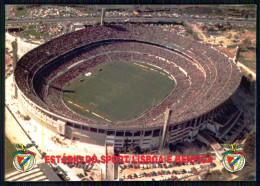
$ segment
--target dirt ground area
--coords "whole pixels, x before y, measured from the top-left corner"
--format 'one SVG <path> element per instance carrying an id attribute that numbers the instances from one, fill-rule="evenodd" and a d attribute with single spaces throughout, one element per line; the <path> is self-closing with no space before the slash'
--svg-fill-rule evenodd
<path id="1" fill-rule="evenodd" d="M 253 44 L 256 44 L 256 32 L 255 31 L 251 31 L 245 30 L 245 32 L 241 34 L 242 38 L 242 39 L 249 38 Z"/>
<path id="2" fill-rule="evenodd" d="M 208 38 L 206 32 L 202 30 L 199 26 L 195 24 L 191 24 L 193 28 L 193 30 L 197 32 L 199 37 L 204 41 L 202 42 L 213 44 L 211 45 L 218 44 L 218 46 L 215 46 L 219 51 L 225 54 L 231 58 L 233 58 L 235 54 L 236 50 L 236 48 L 227 48 L 227 46 L 232 45 L 238 45 L 242 43 L 244 39 L 249 39 L 253 45 L 256 45 L 256 32 L 251 30 L 246 30 L 246 29 L 239 31 L 233 29 L 221 32 L 219 30 L 219 36 L 214 36 L 212 35 Z M 254 50 L 249 50 L 245 51 L 240 51 L 238 61 L 245 65 L 247 67 L 252 71 L 255 73 L 256 71 L 256 51 Z M 235 43 L 234 40 L 238 40 Z"/>
<path id="3" fill-rule="evenodd" d="M 5 102 L 15 117 L 21 124 L 24 130 L 24 132 L 7 109 L 6 113 L 5 122 L 5 132 L 6 136 L 10 139 L 11 143 L 21 143 L 23 144 L 32 143 L 30 139 L 27 137 L 26 133 L 31 137 L 34 142 L 38 145 L 40 150 L 47 153 L 47 155 L 76 155 L 81 155 L 84 157 L 87 155 L 93 155 L 94 153 L 98 156 L 103 155 L 105 151 L 103 146 L 101 146 L 74 141 L 65 138 L 58 135 L 54 132 L 44 127 L 39 123 L 32 119 L 28 120 L 24 120 L 23 118 L 26 114 L 21 110 L 18 104 L 18 100 L 13 98 L 14 92 L 13 75 L 12 75 L 6 79 L 6 95 Z M 79 181 L 79 178 L 75 175 L 78 173 L 74 169 L 70 169 L 67 165 L 58 164 L 67 170 L 71 181 Z M 42 163 L 41 155 L 37 149 L 33 147 L 29 150 L 31 150 L 37 154 L 36 157 L 37 163 L 40 162 Z M 93 170 L 94 174 L 93 176 L 95 180 L 100 180 L 100 168 L 98 164 L 97 170 Z M 58 139 L 62 144 L 58 143 L 57 140 Z"/>
<path id="4" fill-rule="evenodd" d="M 207 37 L 205 33 L 207 32 L 205 31 L 203 31 L 198 28 L 199 27 L 194 27 L 200 34 L 204 33 L 204 37 L 202 37 L 204 40 L 205 41 L 212 44 L 217 44 L 222 43 L 223 46 L 228 45 L 240 44 L 244 39 L 249 38 L 252 43 L 255 44 L 256 44 L 256 32 L 254 31 L 245 30 L 243 31 L 229 30 L 221 32 L 219 30 L 219 33 L 220 37 L 211 35 L 211 37 Z M 235 42 L 232 40 L 238 39 L 235 37 L 238 37 L 240 41 L 239 42 Z"/>
<path id="5" fill-rule="evenodd" d="M 233 58 L 235 54 L 236 50 L 236 48 L 231 48 L 219 47 L 215 47 L 221 52 L 222 52 L 231 58 Z"/>
<path id="6" fill-rule="evenodd" d="M 21 128 L 17 122 L 14 118 L 12 114 L 10 113 L 8 109 L 5 109 L 5 135 L 9 138 L 11 143 L 14 144 L 25 144 L 23 145 L 30 144 L 31 142 L 30 140 Z M 35 147 L 30 147 L 32 148 L 28 149 L 36 153 L 36 160 L 38 163 L 38 160 L 41 161 L 41 156 L 40 154 Z M 11 154 L 10 155 L 11 157 Z"/>
<path id="7" fill-rule="evenodd" d="M 5 34 L 5 47 L 8 48 L 9 51 L 12 51 L 12 47 L 11 43 L 17 39 L 18 48 L 18 52 L 17 53 L 19 58 L 21 58 L 23 55 L 36 47 L 40 46 L 39 45 L 33 44 L 28 43 L 24 41 L 20 37 L 16 37 L 12 35 L 7 32 Z"/>
<path id="8" fill-rule="evenodd" d="M 256 72 L 256 51 L 249 50 L 245 52 L 243 52 L 241 51 L 239 55 L 238 61 L 242 63 L 253 71 Z"/>

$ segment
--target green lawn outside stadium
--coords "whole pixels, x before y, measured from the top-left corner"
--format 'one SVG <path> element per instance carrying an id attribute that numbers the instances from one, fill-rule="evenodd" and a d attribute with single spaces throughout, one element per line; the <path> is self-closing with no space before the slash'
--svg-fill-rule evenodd
<path id="1" fill-rule="evenodd" d="M 63 92 L 63 98 L 68 107 L 82 115 L 89 117 L 93 119 L 103 120 L 103 119 L 92 114 L 93 112 L 111 121 L 127 121 L 139 116 L 154 106 L 158 105 L 170 92 L 174 86 L 174 81 L 168 77 L 169 75 L 163 71 L 143 63 L 138 63 L 134 64 L 133 62 L 120 61 L 99 66 L 94 70 L 91 76 L 79 77 L 63 89 L 75 92 Z M 136 64 L 145 65 L 148 69 L 142 67 Z M 156 72 L 149 69 L 151 68 L 158 71 Z"/>
<path id="2" fill-rule="evenodd" d="M 7 172 L 15 170 L 14 166 L 13 165 L 13 158 L 11 154 L 12 154 L 12 153 L 17 151 L 8 138 L 5 135 L 5 172 Z"/>

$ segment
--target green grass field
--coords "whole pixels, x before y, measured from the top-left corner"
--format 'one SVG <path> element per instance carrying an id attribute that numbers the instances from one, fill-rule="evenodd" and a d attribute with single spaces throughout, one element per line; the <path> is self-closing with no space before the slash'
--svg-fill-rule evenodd
<path id="1" fill-rule="evenodd" d="M 28 36 L 31 35 L 37 37 L 41 37 L 42 35 L 42 37 L 50 35 L 48 33 L 44 33 L 38 32 L 35 30 L 36 26 L 40 26 L 38 25 L 29 25 L 27 29 L 26 27 L 25 30 L 21 32 L 24 36 Z"/>
<path id="2" fill-rule="evenodd" d="M 13 158 L 11 154 L 16 151 L 17 151 L 8 138 L 5 135 L 5 172 L 8 172 L 16 169 L 14 168 L 13 164 Z"/>
<path id="3" fill-rule="evenodd" d="M 86 116 L 93 119 L 102 120 L 106 119 L 110 121 L 127 121 L 139 116 L 158 104 L 168 95 L 175 85 L 173 80 L 168 77 L 168 74 L 154 67 L 143 64 L 147 68 L 139 66 L 142 63 L 124 62 L 114 62 L 97 67 L 93 72 L 91 76 L 86 76 L 78 78 L 72 82 L 68 86 L 64 88 L 63 98 L 68 107 L 82 115 Z M 66 90 L 75 91 L 73 92 L 66 92 Z M 153 71 L 149 68 L 155 69 Z"/>
<path id="4" fill-rule="evenodd" d="M 14 8 L 15 16 L 18 17 L 24 16 L 28 13 L 29 7 L 30 6 L 20 5 L 18 6 L 17 6 Z"/>

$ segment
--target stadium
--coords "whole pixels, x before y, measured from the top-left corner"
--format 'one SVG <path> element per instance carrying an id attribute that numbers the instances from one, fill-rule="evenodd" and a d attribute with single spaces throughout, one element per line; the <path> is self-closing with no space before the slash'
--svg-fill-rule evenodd
<path id="1" fill-rule="evenodd" d="M 115 148 L 123 148 L 125 142 L 134 146 L 139 146 L 143 152 L 155 152 L 164 147 L 184 141 L 191 142 L 198 138 L 207 138 L 208 135 L 213 136 L 223 142 L 233 141 L 232 134 L 239 129 L 241 122 L 243 123 L 243 111 L 239 110 L 230 98 L 240 85 L 241 77 L 240 71 L 234 61 L 208 45 L 147 25 L 121 24 L 122 25 L 99 26 L 90 27 L 58 37 L 38 47 L 24 55 L 17 64 L 14 73 L 17 98 L 22 109 L 32 118 L 58 134 L 70 139 L 100 145 L 113 144 Z"/>

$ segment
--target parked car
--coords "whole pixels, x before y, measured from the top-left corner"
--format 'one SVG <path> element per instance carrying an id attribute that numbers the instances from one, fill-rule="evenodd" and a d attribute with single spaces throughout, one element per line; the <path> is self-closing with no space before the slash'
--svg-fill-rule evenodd
<path id="1" fill-rule="evenodd" d="M 67 164 L 69 168 L 72 168 L 73 166 L 73 164 Z"/>
<path id="2" fill-rule="evenodd" d="M 83 178 L 84 176 L 84 175 L 80 173 L 76 175 L 80 178 Z"/>
<path id="3" fill-rule="evenodd" d="M 83 170 L 89 172 L 91 172 L 88 168 L 84 168 Z"/>
<path id="4" fill-rule="evenodd" d="M 166 168 L 167 168 L 167 166 L 164 162 L 163 167 Z"/>
<path id="5" fill-rule="evenodd" d="M 210 165 L 212 168 L 216 167 L 216 164 L 214 163 L 210 163 Z"/>

